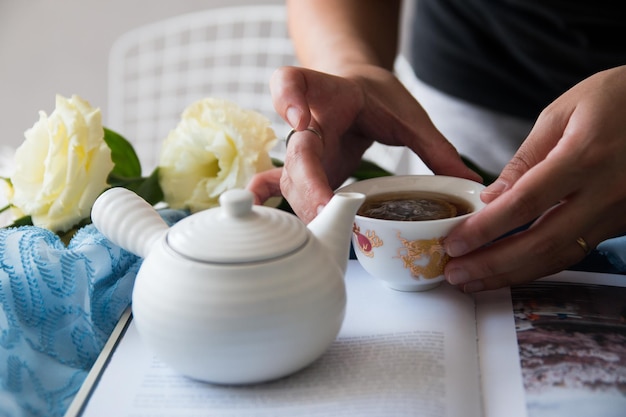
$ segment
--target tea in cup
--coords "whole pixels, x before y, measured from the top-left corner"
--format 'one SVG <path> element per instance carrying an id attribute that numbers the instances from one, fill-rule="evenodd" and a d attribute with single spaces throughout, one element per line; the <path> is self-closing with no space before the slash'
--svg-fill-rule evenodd
<path id="1" fill-rule="evenodd" d="M 422 291 L 437 287 L 444 279 L 444 268 L 449 258 L 443 247 L 443 240 L 453 228 L 483 208 L 484 204 L 480 199 L 480 192 L 485 188 L 482 184 L 465 179 L 438 175 L 406 175 L 375 178 L 353 183 L 343 187 L 337 191 L 362 193 L 367 197 L 354 218 L 352 240 L 357 259 L 366 271 L 385 282 L 392 289 L 404 291 Z"/>

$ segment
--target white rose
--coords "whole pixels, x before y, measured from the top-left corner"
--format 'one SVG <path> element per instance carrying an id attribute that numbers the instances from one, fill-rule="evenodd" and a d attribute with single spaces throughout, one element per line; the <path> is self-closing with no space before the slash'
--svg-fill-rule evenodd
<path id="1" fill-rule="evenodd" d="M 104 141 L 104 133 L 100 110 L 91 107 L 89 103 L 76 95 L 69 99 L 57 95 L 55 109 L 49 117 L 42 110 L 39 114 L 40 118 L 33 127 L 25 132 L 25 142 L 16 150 L 14 172 L 11 178 L 13 193 L 9 201 L 25 214 L 31 216 L 34 225 L 54 231 L 67 231 L 84 219 L 89 217 L 92 205 L 97 197 L 107 186 L 107 178 L 114 166 L 109 148 Z"/>
<path id="2" fill-rule="evenodd" d="M 235 188 L 244 188 L 254 174 L 273 167 L 269 153 L 277 139 L 268 119 L 256 112 L 242 109 L 230 101 L 209 98 L 195 102 L 184 111 L 180 122 L 163 143 L 159 166 L 159 179 L 165 201 L 173 208 L 186 208 L 194 212 L 218 205 L 218 198 L 224 191 Z"/>

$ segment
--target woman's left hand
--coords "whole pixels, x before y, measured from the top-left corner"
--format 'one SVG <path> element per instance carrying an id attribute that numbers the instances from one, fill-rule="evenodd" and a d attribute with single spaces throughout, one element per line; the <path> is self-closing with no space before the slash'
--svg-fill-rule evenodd
<path id="1" fill-rule="evenodd" d="M 581 260 L 593 248 L 602 240 L 626 233 L 626 65 L 598 73 L 581 82 L 562 95 L 542 112 L 528 137 L 494 183 L 483 191 L 481 198 L 488 204 L 485 208 L 455 229 L 445 240 L 446 251 L 453 257 L 445 269 L 446 280 L 467 292 L 493 289 L 533 280 L 562 270 Z M 501 237 L 529 223 L 528 229 Z"/>

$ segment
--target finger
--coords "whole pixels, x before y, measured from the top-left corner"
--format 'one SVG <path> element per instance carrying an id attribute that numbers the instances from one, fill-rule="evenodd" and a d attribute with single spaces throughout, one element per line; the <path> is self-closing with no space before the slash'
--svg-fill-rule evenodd
<path id="1" fill-rule="evenodd" d="M 405 145 L 415 152 L 434 173 L 465 178 L 482 183 L 482 178 L 463 163 L 457 150 L 441 133 L 433 124 L 426 112 L 402 86 L 398 85 L 398 96 L 403 97 L 404 101 L 393 106 L 378 103 L 375 98 L 369 97 L 368 105 L 359 116 L 359 122 L 363 130 L 370 132 L 371 137 L 376 137 L 379 142 L 393 146 Z M 404 91 L 404 96 L 400 93 Z"/>
<path id="2" fill-rule="evenodd" d="M 593 209 L 582 201 L 564 202 L 545 214 L 527 230 L 498 241 L 466 256 L 452 259 L 446 267 L 446 279 L 454 285 L 460 285 L 465 292 L 472 292 L 499 288 L 530 281 L 562 270 L 579 261 L 587 255 L 587 251 L 576 241 L 584 235 L 584 241 L 591 249 L 600 239 L 594 230 L 584 219 L 592 218 Z"/>
<path id="3" fill-rule="evenodd" d="M 513 184 L 512 188 L 495 200 L 488 204 L 480 211 L 452 230 L 444 242 L 447 253 L 451 256 L 456 257 L 461 256 L 486 244 L 515 229 L 525 225 L 537 218 L 578 189 L 585 173 L 577 168 L 575 161 L 575 154 L 552 158 L 548 158 L 536 165 L 522 177 Z"/>
<path id="4" fill-rule="evenodd" d="M 557 113 L 547 108 L 538 118 L 530 133 L 511 160 L 504 168 L 496 181 L 485 189 L 481 194 L 481 199 L 486 203 L 491 202 L 513 186 L 520 178 L 536 165 L 545 159 L 561 138 L 571 115 L 570 111 L 563 113 Z"/>
<path id="5" fill-rule="evenodd" d="M 308 130 L 304 130 L 293 133 L 290 140 L 280 182 L 282 194 L 289 202 L 295 213 L 306 223 L 314 219 L 321 208 L 327 204 L 333 194 L 321 161 L 324 144 L 316 134 Z"/>
<path id="6" fill-rule="evenodd" d="M 305 79 L 301 72 L 291 67 L 281 67 L 274 72 L 270 80 L 270 88 L 274 107 L 277 112 L 285 120 L 295 129 L 300 131 L 306 128 L 310 121 L 310 111 L 306 100 L 307 84 Z"/>
<path id="7" fill-rule="evenodd" d="M 448 142 L 442 134 L 436 129 L 425 135 L 432 140 L 423 143 L 420 140 L 419 145 L 413 145 L 418 148 L 417 153 L 424 162 L 435 174 L 459 177 L 482 183 L 483 178 L 463 163 L 459 154 L 452 144 Z"/>
<path id="8" fill-rule="evenodd" d="M 388 136 L 391 132 L 391 143 L 404 143 L 407 137 L 411 139 L 407 144 L 435 174 L 459 177 L 482 183 L 482 177 L 464 164 L 457 150 L 441 133 L 432 123 L 420 105 L 416 113 L 401 120 L 379 121 L 372 116 L 371 120 L 382 126 L 388 125 L 393 126 L 390 132 L 380 134 Z M 392 118 L 396 116 L 380 116 L 382 120 L 386 117 Z"/>
<path id="9" fill-rule="evenodd" d="M 270 87 L 274 108 L 293 128 L 299 131 L 303 130 L 310 126 L 314 117 L 318 124 L 339 134 L 345 132 L 363 104 L 363 96 L 355 83 L 339 77 L 304 68 L 294 67 L 281 67 L 274 72 L 270 81 Z"/>
<path id="10" fill-rule="evenodd" d="M 408 146 L 419 155 L 422 159 L 435 173 L 461 177 L 481 182 L 482 178 L 463 163 L 457 151 L 434 126 L 426 113 L 410 94 L 390 72 L 379 69 L 371 69 L 370 77 L 377 80 L 387 88 L 396 88 L 402 102 L 384 103 L 385 94 L 377 94 L 378 84 L 361 80 L 356 81 L 334 76 L 303 68 L 283 67 L 274 72 L 270 84 L 274 106 L 277 112 L 299 131 L 305 128 L 314 120 L 325 128 L 325 134 L 338 137 L 346 135 L 349 129 L 353 137 L 342 145 L 348 154 L 361 154 L 370 145 L 373 138 L 384 144 L 395 146 Z"/>
<path id="11" fill-rule="evenodd" d="M 255 174 L 249 182 L 246 188 L 254 194 L 254 204 L 262 204 L 270 198 L 272 197 L 281 195 L 280 184 L 280 180 L 283 168 L 275 168 Z"/>

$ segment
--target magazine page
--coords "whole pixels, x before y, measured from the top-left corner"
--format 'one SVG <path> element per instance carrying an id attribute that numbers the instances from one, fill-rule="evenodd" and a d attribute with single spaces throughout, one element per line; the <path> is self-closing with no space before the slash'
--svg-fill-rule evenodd
<path id="1" fill-rule="evenodd" d="M 350 261 L 347 274 L 348 302 L 345 321 L 338 339 L 323 356 L 310 366 L 286 378 L 257 385 L 230 387 L 195 381 L 181 376 L 159 361 L 143 344 L 132 322 L 115 350 L 86 403 L 78 414 L 85 416 L 178 416 L 319 416 L 454 416 L 477 417 L 482 415 L 477 367 L 475 312 L 474 299 L 445 284 L 435 289 L 421 293 L 400 292 L 389 289 L 366 273 L 356 261 Z"/>
<path id="2" fill-rule="evenodd" d="M 478 338 L 478 345 L 484 413 L 485 417 L 527 417 L 525 394 L 521 371 L 516 331 L 509 287 L 499 290 L 484 292 L 476 294 L 476 314 Z"/>

